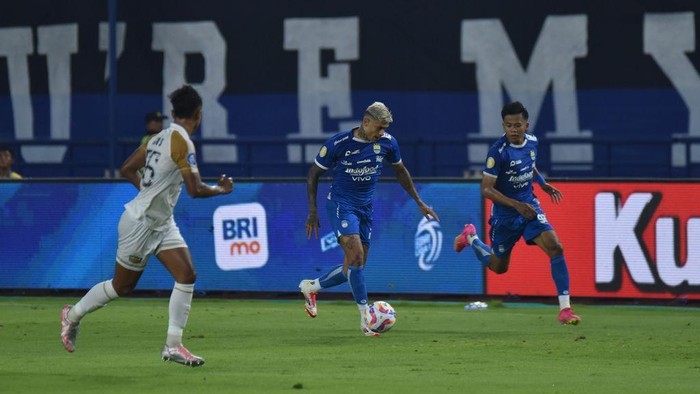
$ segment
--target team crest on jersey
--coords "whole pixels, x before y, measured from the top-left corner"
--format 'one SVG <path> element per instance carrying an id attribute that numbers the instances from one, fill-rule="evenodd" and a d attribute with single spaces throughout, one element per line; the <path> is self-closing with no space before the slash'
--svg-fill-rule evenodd
<path id="1" fill-rule="evenodd" d="M 535 154 L 534 150 L 531 150 L 530 153 L 531 158 L 534 162 L 535 158 Z"/>
<path id="2" fill-rule="evenodd" d="M 495 165 L 495 161 L 492 157 L 488 157 L 486 164 L 486 167 L 490 169 L 494 167 Z"/>
<path id="3" fill-rule="evenodd" d="M 197 166 L 195 153 L 189 153 L 187 157 L 187 161 L 189 165 L 195 167 L 193 166 Z"/>
<path id="4" fill-rule="evenodd" d="M 379 154 L 381 152 L 381 148 L 380 144 L 375 143 L 373 146 L 373 150 L 375 154 Z"/>
<path id="5" fill-rule="evenodd" d="M 320 149 L 319 156 L 321 157 L 325 157 L 326 153 L 327 155 L 327 150 L 326 146 L 324 146 Z"/>

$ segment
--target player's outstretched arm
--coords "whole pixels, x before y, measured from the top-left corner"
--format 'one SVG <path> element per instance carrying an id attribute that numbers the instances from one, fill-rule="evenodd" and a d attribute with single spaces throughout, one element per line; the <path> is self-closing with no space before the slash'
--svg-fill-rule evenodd
<path id="1" fill-rule="evenodd" d="M 318 230 L 320 227 L 320 223 L 318 215 L 317 202 L 317 194 L 319 178 L 326 171 L 314 163 L 309 170 L 307 177 L 307 195 L 309 211 L 305 225 L 306 235 L 309 240 L 313 234 L 318 239 Z"/>
<path id="2" fill-rule="evenodd" d="M 186 188 L 187 193 L 194 198 L 212 197 L 218 195 L 231 193 L 233 190 L 233 182 L 232 178 L 226 176 L 225 174 L 220 176 L 216 185 L 213 186 L 205 184 L 201 179 L 199 173 L 194 173 L 188 169 L 181 172 Z"/>
<path id="3" fill-rule="evenodd" d="M 439 221 L 438 215 L 426 204 L 422 201 L 416 190 L 410 174 L 408 170 L 402 162 L 393 165 L 396 176 L 403 189 L 412 197 L 417 204 L 420 210 L 426 219 Z"/>
<path id="4" fill-rule="evenodd" d="M 138 189 L 140 190 L 141 177 L 139 171 L 139 169 L 144 167 L 146 163 L 146 150 L 144 146 L 140 146 L 125 160 L 120 169 L 121 174 Z"/>
<path id="5" fill-rule="evenodd" d="M 553 202 L 557 204 L 562 201 L 563 196 L 561 192 L 556 188 L 548 183 L 546 181 L 536 168 L 534 170 L 534 174 L 533 178 L 535 182 L 539 184 L 542 190 L 548 194 Z"/>

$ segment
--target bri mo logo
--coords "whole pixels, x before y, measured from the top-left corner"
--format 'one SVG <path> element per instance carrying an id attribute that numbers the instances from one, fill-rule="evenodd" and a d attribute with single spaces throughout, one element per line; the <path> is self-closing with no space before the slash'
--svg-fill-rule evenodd
<path id="1" fill-rule="evenodd" d="M 221 270 L 236 270 L 258 268 L 262 267 L 267 263 L 269 256 L 266 211 L 260 203 L 247 203 L 221 206 L 216 209 L 213 215 L 216 264 Z"/>

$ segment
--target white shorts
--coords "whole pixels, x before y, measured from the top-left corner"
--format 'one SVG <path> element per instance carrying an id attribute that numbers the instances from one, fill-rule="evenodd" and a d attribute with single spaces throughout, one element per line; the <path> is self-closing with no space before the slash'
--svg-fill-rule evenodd
<path id="1" fill-rule="evenodd" d="M 141 221 L 135 219 L 125 211 L 122 215 L 118 227 L 118 236 L 117 263 L 127 269 L 134 271 L 144 271 L 148 259 L 151 254 L 157 255 L 161 251 L 183 247 L 187 248 L 187 245 L 182 237 L 176 224 L 172 223 L 169 227 L 162 231 L 155 231 L 149 228 Z"/>

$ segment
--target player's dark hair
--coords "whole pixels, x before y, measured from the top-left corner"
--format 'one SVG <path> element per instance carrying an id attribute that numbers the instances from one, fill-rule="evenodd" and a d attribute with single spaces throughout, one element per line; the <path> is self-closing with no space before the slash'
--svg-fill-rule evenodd
<path id="1" fill-rule="evenodd" d="M 522 114 L 523 119 L 528 120 L 529 114 L 525 107 L 519 101 L 515 101 L 505 105 L 502 109 L 501 114 L 503 120 L 507 115 L 513 115 Z"/>
<path id="2" fill-rule="evenodd" d="M 5 145 L 0 145 L 0 152 L 6 151 L 10 153 L 10 155 L 14 160 L 14 153 L 12 149 L 9 146 Z"/>
<path id="3" fill-rule="evenodd" d="M 190 119 L 194 118 L 198 111 L 202 106 L 202 99 L 198 92 L 190 85 L 183 85 L 183 86 L 175 90 L 167 96 L 172 104 L 174 117 L 179 118 Z"/>

